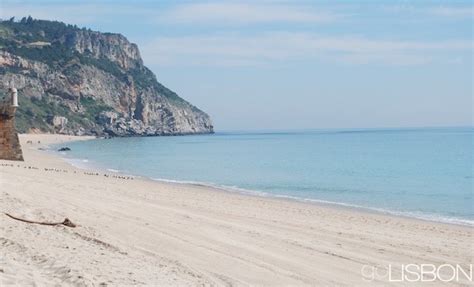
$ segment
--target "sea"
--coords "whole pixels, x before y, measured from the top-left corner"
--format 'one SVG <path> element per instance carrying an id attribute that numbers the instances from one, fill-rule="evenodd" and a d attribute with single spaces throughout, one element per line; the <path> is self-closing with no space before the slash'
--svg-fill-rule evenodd
<path id="1" fill-rule="evenodd" d="M 234 192 L 341 206 L 441 222 L 474 226 L 473 171 L 473 141 L 474 129 L 470 127 L 448 128 L 372 129 L 351 129 L 239 132 L 219 132 L 209 135 L 116 138 L 67 143 L 72 150 L 61 155 L 68 161 L 81 168 L 99 168 L 112 172 L 118 172 L 157 180 L 177 183 L 206 185 Z"/>

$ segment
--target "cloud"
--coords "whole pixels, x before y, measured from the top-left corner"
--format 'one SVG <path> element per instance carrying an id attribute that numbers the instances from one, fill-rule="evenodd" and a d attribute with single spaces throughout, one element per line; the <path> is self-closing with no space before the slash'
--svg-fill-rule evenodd
<path id="1" fill-rule="evenodd" d="M 49 1 L 45 3 L 37 2 L 12 1 L 2 0 L 0 3 L 0 18 L 7 19 L 14 16 L 17 20 L 23 17 L 31 15 L 35 19 L 53 20 L 60 21 L 70 24 L 83 25 L 88 28 L 92 23 L 112 21 L 118 18 L 116 17 L 144 16 L 149 18 L 153 17 L 153 12 L 144 8 L 122 4 L 108 4 L 105 2 L 92 2 L 88 1 L 78 2 L 59 2 Z"/>
<path id="2" fill-rule="evenodd" d="M 206 24 L 240 24 L 263 23 L 273 23 L 277 22 L 288 23 L 307 23 L 332 21 L 341 16 L 325 11 L 320 11 L 306 6 L 259 2 L 237 3 L 229 2 L 225 3 L 221 2 L 210 3 L 203 3 L 183 4 L 172 8 L 164 14 L 162 20 L 178 23 Z"/>
<path id="3" fill-rule="evenodd" d="M 0 4 L 0 17 L 3 19 L 7 19 L 11 17 L 15 17 L 19 19 L 30 15 L 34 18 L 39 19 L 56 20 L 79 25 L 88 23 L 96 19 L 97 7 L 89 4 L 73 5 L 63 5 L 47 4 L 39 5 L 34 3 L 14 2 L 7 3 L 6 1 Z"/>
<path id="4" fill-rule="evenodd" d="M 147 26 L 145 34 L 142 29 L 137 31 L 140 47 L 146 62 L 159 65 L 200 65 L 247 66 L 267 64 L 281 61 L 304 60 L 317 60 L 355 64 L 373 63 L 391 65 L 421 65 L 438 60 L 441 53 L 448 51 L 452 57 L 459 57 L 459 51 L 472 51 L 472 41 L 456 41 L 450 40 L 434 42 L 426 41 L 412 41 L 377 39 L 374 35 L 369 37 L 355 36 L 326 36 L 315 34 L 315 23 L 337 21 L 341 19 L 346 30 L 356 18 L 348 12 L 358 10 L 352 5 L 342 7 L 337 5 L 320 7 L 299 2 L 183 2 L 169 6 L 159 5 L 160 9 L 144 1 L 142 6 L 124 2 L 102 2 L 84 1 L 58 2 L 54 1 L 42 2 L 13 1 L 3 0 L 0 4 L 0 17 L 5 19 L 14 16 L 20 17 L 31 15 L 35 18 L 58 20 L 81 26 L 87 26 L 107 23 L 109 28 L 114 27 L 121 18 Z M 391 13 L 396 12 L 406 13 L 410 11 L 422 15 L 439 15 L 439 17 L 470 17 L 472 13 L 472 6 L 441 6 L 427 5 L 423 6 L 411 5 L 389 6 Z M 181 24 L 173 35 L 158 37 L 165 30 L 155 29 L 163 24 Z M 202 35 L 195 25 L 211 25 L 213 34 Z M 143 40 L 142 34 L 150 35 L 156 40 Z M 251 29 L 241 29 L 245 24 L 258 26 Z M 275 32 L 277 28 L 295 32 Z"/>
<path id="5" fill-rule="evenodd" d="M 440 17 L 446 19 L 456 20 L 463 19 L 468 19 L 474 17 L 474 6 L 468 4 L 464 4 L 438 5 L 434 5 L 427 3 L 424 5 L 417 5 L 416 2 L 401 2 L 397 4 L 385 4 L 380 6 L 381 11 L 400 14 L 416 16 L 419 17 L 424 18 L 428 16 L 432 17 L 433 16 Z"/>
<path id="6" fill-rule="evenodd" d="M 258 65 L 281 61 L 318 59 L 356 64 L 369 63 L 374 63 L 396 65 L 420 65 L 431 61 L 434 54 L 442 52 L 455 51 L 469 51 L 472 47 L 472 43 L 467 41 L 424 42 L 410 41 L 377 40 L 360 37 L 348 36 L 330 37 L 307 33 L 273 32 L 250 36 L 239 34 L 232 34 L 205 36 L 162 37 L 144 44 L 141 49 L 146 62 L 161 65 L 229 65 Z"/>
<path id="7" fill-rule="evenodd" d="M 439 16 L 454 18 L 466 18 L 473 17 L 474 15 L 474 8 L 471 6 L 456 7 L 446 6 L 442 6 L 438 7 L 434 7 L 429 9 L 428 12 L 434 15 Z"/>
<path id="8" fill-rule="evenodd" d="M 56 20 L 78 24 L 85 24 L 96 21 L 104 21 L 107 17 L 120 15 L 127 16 L 138 16 L 147 21 L 157 23 L 189 24 L 234 25 L 243 25 L 261 23 L 310 23 L 332 21 L 342 16 L 326 11 L 321 11 L 304 5 L 263 2 L 256 3 L 252 2 L 243 3 L 231 2 L 212 2 L 177 4 L 169 6 L 155 6 L 145 1 L 142 6 L 129 3 L 97 2 L 92 1 L 70 2 L 31 2 L 2 0 L 0 4 L 0 17 L 4 19 L 14 16 L 21 17 L 30 15 L 35 18 Z"/>

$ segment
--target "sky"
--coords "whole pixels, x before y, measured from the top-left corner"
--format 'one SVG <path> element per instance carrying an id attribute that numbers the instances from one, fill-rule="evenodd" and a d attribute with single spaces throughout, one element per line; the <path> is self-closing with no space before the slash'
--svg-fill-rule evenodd
<path id="1" fill-rule="evenodd" d="M 144 62 L 157 76 L 157 80 L 210 115 L 217 130 L 238 130 L 411 127 L 446 126 L 473 126 L 473 5 L 471 1 L 187 1 L 41 1 L 22 1 L 0 0 L 0 18 L 5 19 L 30 15 L 34 18 L 57 20 L 103 32 L 121 33 L 138 45 Z"/>

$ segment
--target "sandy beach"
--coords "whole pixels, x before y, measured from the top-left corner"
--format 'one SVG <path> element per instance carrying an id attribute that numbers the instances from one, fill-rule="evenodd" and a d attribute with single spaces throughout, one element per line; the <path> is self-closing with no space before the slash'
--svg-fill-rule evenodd
<path id="1" fill-rule="evenodd" d="M 0 207 L 1 285 L 60 285 L 113 286 L 121 285 L 180 286 L 213 285 L 220 286 L 238 285 L 285 286 L 408 285 L 383 276 L 390 264 L 395 279 L 402 276 L 402 264 L 453 264 L 468 270 L 474 255 L 474 228 L 445 224 L 273 198 L 268 198 L 232 193 L 206 187 L 157 182 L 145 179 L 128 177 L 104 171 L 87 171 L 75 168 L 53 154 L 38 150 L 49 144 L 89 139 L 55 135 L 21 135 L 25 162 L 0 161 Z M 20 218 L 38 221 L 58 222 L 68 218 L 78 227 L 36 225 L 15 220 L 6 216 L 5 212 Z M 455 286 L 466 286 L 472 283 L 461 277 L 459 281 L 451 281 L 443 284 Z M 439 286 L 440 282 L 424 282 L 423 286 Z M 449 277 L 449 269 L 444 268 L 440 273 Z M 374 270 L 380 271 L 378 276 L 370 277 Z"/>

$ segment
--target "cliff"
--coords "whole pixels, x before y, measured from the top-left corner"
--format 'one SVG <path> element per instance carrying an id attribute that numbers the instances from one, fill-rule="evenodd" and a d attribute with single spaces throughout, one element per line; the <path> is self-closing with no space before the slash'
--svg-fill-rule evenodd
<path id="1" fill-rule="evenodd" d="M 158 82 L 154 74 L 143 64 L 138 47 L 119 34 L 101 33 L 58 22 L 34 20 L 29 17 L 17 22 L 12 20 L 0 22 L 0 89 L 5 91 L 10 87 L 18 88 L 20 105 L 17 111 L 17 129 L 21 132 L 49 132 L 79 135 L 107 135 L 116 136 L 171 135 L 205 133 L 213 133 L 213 126 L 209 116 Z"/>

